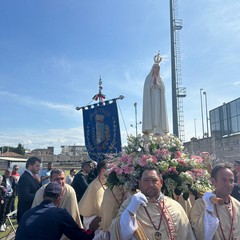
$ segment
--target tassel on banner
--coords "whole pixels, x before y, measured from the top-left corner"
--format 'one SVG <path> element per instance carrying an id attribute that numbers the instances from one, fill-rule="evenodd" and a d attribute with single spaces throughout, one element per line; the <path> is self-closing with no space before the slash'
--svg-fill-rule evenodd
<path id="1" fill-rule="evenodd" d="M 103 102 L 106 97 L 106 96 L 100 93 L 98 94 L 97 94 L 92 98 L 93 100 L 98 101 L 99 99 L 99 102 Z"/>

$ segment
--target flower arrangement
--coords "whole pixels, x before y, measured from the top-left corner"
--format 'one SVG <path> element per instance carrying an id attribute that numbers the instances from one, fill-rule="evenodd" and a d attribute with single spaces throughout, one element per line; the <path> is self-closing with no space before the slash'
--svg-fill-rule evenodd
<path id="1" fill-rule="evenodd" d="M 109 155 L 108 158 L 110 163 L 107 173 L 107 183 L 110 188 L 112 188 L 116 185 L 123 185 L 126 189 L 130 190 L 137 187 L 137 183 L 139 178 L 139 173 L 142 167 L 149 165 L 156 165 L 162 175 L 163 181 L 162 192 L 166 195 L 173 198 L 177 195 L 183 194 L 183 199 L 187 200 L 191 192 L 196 198 L 201 196 L 205 191 L 212 191 L 212 186 L 209 180 L 209 176 L 202 158 L 199 156 L 191 156 L 187 153 L 184 152 L 184 148 L 180 140 L 176 137 L 170 134 L 167 134 L 163 136 L 146 135 L 135 137 L 131 135 L 128 139 L 128 143 L 124 152 L 119 155 Z"/>

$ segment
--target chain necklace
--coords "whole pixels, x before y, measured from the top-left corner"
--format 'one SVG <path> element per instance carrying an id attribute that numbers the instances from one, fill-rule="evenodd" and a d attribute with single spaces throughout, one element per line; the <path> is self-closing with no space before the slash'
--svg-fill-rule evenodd
<path id="1" fill-rule="evenodd" d="M 120 203 L 118 200 L 116 196 L 113 191 L 113 190 L 112 188 L 111 192 L 114 198 L 118 205 L 118 207 L 119 209 L 122 203 L 123 203 L 123 199 L 125 195 L 125 191 L 123 189 L 122 195 L 122 199 L 121 197 Z"/>
<path id="2" fill-rule="evenodd" d="M 103 185 L 99 177 L 98 178 L 98 179 L 104 191 L 105 189 L 106 191 L 105 185 L 104 187 L 104 183 Z"/>
<path id="3" fill-rule="evenodd" d="M 162 201 L 163 205 L 161 208 L 161 212 L 160 213 L 159 206 L 160 208 L 160 203 L 158 203 L 158 207 L 157 208 L 161 216 L 160 215 L 160 220 L 157 228 L 156 226 L 155 226 L 153 222 L 147 209 L 146 208 L 145 206 L 144 208 L 146 213 L 150 221 L 154 228 L 154 229 L 158 231 L 160 228 L 163 216 L 163 212 L 164 206 L 164 204 L 165 206 L 164 201 Z"/>
<path id="4" fill-rule="evenodd" d="M 231 226 L 229 235 L 228 240 L 230 240 L 233 233 L 233 229 L 234 213 L 234 208 L 231 198 L 230 199 L 231 209 L 232 215 L 230 212 L 231 220 Z M 219 217 L 218 208 L 217 210 L 217 205 L 215 205 L 215 206 L 217 217 L 219 220 L 219 224 L 222 235 L 224 240 L 227 240 L 224 233 L 221 222 Z"/>

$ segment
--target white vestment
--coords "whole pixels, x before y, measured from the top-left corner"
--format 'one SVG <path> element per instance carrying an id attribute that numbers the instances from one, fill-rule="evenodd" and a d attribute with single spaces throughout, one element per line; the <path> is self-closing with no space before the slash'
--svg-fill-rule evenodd
<path id="1" fill-rule="evenodd" d="M 240 219 L 240 202 L 234 198 L 230 196 L 231 202 L 227 206 L 226 204 L 220 205 L 214 205 L 213 212 L 211 214 L 207 212 L 204 202 L 201 198 L 196 200 L 191 210 L 190 219 L 191 224 L 195 235 L 197 240 L 211 240 L 236 239 L 240 239 L 240 229 L 239 225 Z"/>
<path id="2" fill-rule="evenodd" d="M 172 199 L 168 197 L 164 196 L 164 206 L 160 212 L 159 207 L 156 203 L 149 203 L 148 201 L 146 209 L 141 205 L 134 216 L 131 216 L 127 208 L 131 200 L 131 197 L 124 201 L 119 210 L 118 217 L 114 219 L 110 228 L 110 239 L 113 240 L 127 240 L 125 239 L 131 240 L 135 239 L 140 240 L 149 240 L 160 239 L 167 240 L 171 239 L 178 240 L 195 240 L 193 232 L 187 216 L 184 210 L 179 203 Z M 157 233 L 163 237 L 161 238 L 156 238 Z"/>

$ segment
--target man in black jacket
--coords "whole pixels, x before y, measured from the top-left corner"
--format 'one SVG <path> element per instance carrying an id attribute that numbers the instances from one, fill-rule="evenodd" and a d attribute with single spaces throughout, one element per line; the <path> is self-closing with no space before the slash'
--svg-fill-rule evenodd
<path id="1" fill-rule="evenodd" d="M 92 161 L 91 160 L 87 160 L 82 163 L 82 167 L 81 171 L 78 172 L 75 176 L 71 185 L 74 189 L 76 193 L 78 203 L 80 201 L 87 188 L 89 183 L 88 183 L 87 179 L 88 175 L 92 169 L 91 164 Z"/>
<path id="2" fill-rule="evenodd" d="M 26 169 L 22 175 L 21 176 L 18 183 L 18 199 L 17 220 L 19 225 L 22 216 L 27 210 L 31 208 L 34 198 L 35 194 L 37 191 L 41 186 L 40 181 L 41 183 L 40 177 L 37 175 L 40 169 L 41 160 L 39 158 L 35 157 L 31 157 L 27 160 L 26 165 Z"/>
<path id="3" fill-rule="evenodd" d="M 39 205 L 27 211 L 23 216 L 20 224 L 17 230 L 16 236 L 15 240 L 24 240 L 22 239 L 33 240 L 37 239 L 39 240 L 48 239 L 55 240 L 59 240 L 64 233 L 69 239 L 75 240 L 79 239 L 84 240 L 88 240 L 93 239 L 94 235 L 94 231 L 98 228 L 100 219 L 95 220 L 91 223 L 88 230 L 81 229 L 76 223 L 66 209 L 58 208 L 56 207 L 61 199 L 62 187 L 59 183 L 55 182 L 50 182 L 46 187 L 44 191 L 43 198 L 43 202 Z"/>

